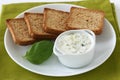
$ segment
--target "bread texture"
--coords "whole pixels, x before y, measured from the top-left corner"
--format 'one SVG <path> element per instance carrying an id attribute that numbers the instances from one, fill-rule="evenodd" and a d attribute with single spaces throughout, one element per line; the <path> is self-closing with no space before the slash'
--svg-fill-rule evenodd
<path id="1" fill-rule="evenodd" d="M 98 35 L 101 34 L 104 24 L 104 12 L 102 11 L 87 9 L 83 8 L 71 7 L 70 14 L 70 15 L 67 21 L 66 20 L 67 28 L 67 29 L 71 30 L 69 29 L 89 29 L 93 31 L 94 33 Z"/>
<path id="2" fill-rule="evenodd" d="M 24 18 L 18 18 L 16 19 L 7 19 L 6 22 L 8 28 L 12 36 L 13 40 L 16 44 L 23 45 L 28 45 L 34 43 L 32 42 L 36 42 L 35 41 L 29 34 L 27 26 L 25 22 Z"/>
<path id="3" fill-rule="evenodd" d="M 59 34 L 65 31 L 66 31 L 66 21 L 69 15 L 69 13 L 67 12 L 62 11 L 48 8 L 44 8 L 44 24 L 43 22 L 44 26 L 43 27 L 46 32 L 55 34 Z"/>
<path id="4" fill-rule="evenodd" d="M 48 33 L 43 30 L 43 14 L 41 13 L 28 13 L 28 12 L 24 14 L 25 21 L 26 21 L 29 32 L 29 33 L 33 38 L 38 39 L 54 39 L 58 36 L 57 35 Z"/>

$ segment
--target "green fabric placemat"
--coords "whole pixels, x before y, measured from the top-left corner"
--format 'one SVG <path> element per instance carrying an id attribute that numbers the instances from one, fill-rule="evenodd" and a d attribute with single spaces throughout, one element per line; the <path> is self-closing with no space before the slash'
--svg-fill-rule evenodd
<path id="1" fill-rule="evenodd" d="M 117 41 L 115 49 L 113 53 L 109 59 L 104 63 L 100 66 L 93 70 L 79 75 L 67 77 L 50 77 L 36 74 L 26 70 L 15 63 L 9 56 L 6 51 L 4 47 L 4 34 L 6 29 L 5 20 L 9 18 L 13 18 L 15 17 L 22 12 L 27 9 L 32 8 L 32 7 L 42 5 L 47 4 L 49 3 L 23 3 L 13 4 L 3 5 L 2 10 L 2 12 L 0 20 L 1 20 L 0 23 L 0 80 L 120 80 L 120 57 L 119 59 L 120 53 L 119 47 L 120 43 L 120 33 L 115 17 L 114 5 L 109 2 L 109 0 L 88 0 L 90 1 L 67 2 L 62 2 L 64 3 L 73 4 L 83 6 L 88 8 L 93 9 L 103 10 L 105 13 L 105 17 L 110 21 L 113 26 L 114 29 L 116 33 Z"/>

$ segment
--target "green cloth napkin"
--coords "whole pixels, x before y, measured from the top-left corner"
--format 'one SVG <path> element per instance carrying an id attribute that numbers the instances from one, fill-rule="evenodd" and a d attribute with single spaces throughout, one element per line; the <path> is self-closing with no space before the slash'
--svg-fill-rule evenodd
<path id="1" fill-rule="evenodd" d="M 112 6 L 109 0 L 88 0 L 90 1 L 67 2 L 60 2 L 62 3 L 73 4 L 83 6 L 88 8 L 93 9 L 103 10 L 105 13 L 105 17 L 110 21 L 113 26 L 116 33 L 117 41 L 115 49 L 113 53 L 109 59 L 104 63 L 100 66 L 93 70 L 79 75 L 67 77 L 50 77 L 37 74 L 31 72 L 27 70 L 26 70 L 15 63 L 8 55 L 4 47 L 4 34 L 6 29 L 5 20 L 9 18 L 13 18 L 15 17 L 22 12 L 27 9 L 32 8 L 32 7 L 41 5 L 48 4 L 48 3 L 24 3 L 13 4 L 3 5 L 2 8 L 2 12 L 0 20 L 1 20 L 0 23 L 0 80 L 120 80 L 120 57 L 119 59 L 120 53 L 119 47 L 120 43 L 120 33 L 115 17 L 114 5 L 112 3 Z M 52 4 L 53 3 L 49 3 L 50 4 Z"/>

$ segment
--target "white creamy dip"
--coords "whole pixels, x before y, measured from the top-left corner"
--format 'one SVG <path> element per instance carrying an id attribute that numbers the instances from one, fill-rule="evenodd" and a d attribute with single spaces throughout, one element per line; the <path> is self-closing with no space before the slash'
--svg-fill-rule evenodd
<path id="1" fill-rule="evenodd" d="M 58 41 L 58 46 L 59 50 L 63 53 L 61 54 L 83 54 L 91 47 L 92 41 L 91 35 L 87 33 L 83 32 L 79 33 L 72 33 L 61 36 L 61 37 Z"/>

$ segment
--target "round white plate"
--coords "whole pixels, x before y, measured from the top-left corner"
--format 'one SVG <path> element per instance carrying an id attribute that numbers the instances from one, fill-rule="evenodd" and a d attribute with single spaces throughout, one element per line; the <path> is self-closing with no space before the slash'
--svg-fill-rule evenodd
<path id="1" fill-rule="evenodd" d="M 76 69 L 71 69 L 67 67 L 66 67 L 60 63 L 55 55 L 52 55 L 48 60 L 43 63 L 39 65 L 36 65 L 31 63 L 22 57 L 26 54 L 26 52 L 30 46 L 21 46 L 14 44 L 13 40 L 10 33 L 8 29 L 6 30 L 4 38 L 4 42 L 6 50 L 7 51 L 9 56 L 19 65 L 26 69 L 35 73 L 49 76 L 70 76 L 79 74 L 84 73 L 93 69 L 97 67 L 103 63 L 109 58 L 113 51 L 115 47 L 116 41 L 116 36 L 113 28 L 111 24 L 105 19 L 104 22 L 104 27 L 103 31 L 101 35 L 96 36 L 96 42 L 95 53 L 93 61 L 88 65 L 84 67 Z M 80 7 L 82 6 L 71 5 L 69 4 L 48 4 L 46 5 L 38 6 L 25 11 L 25 12 L 22 13 L 15 18 L 23 17 L 24 13 L 27 12 L 43 12 L 43 11 L 45 7 L 49 8 L 58 9 L 56 10 L 61 10 L 69 12 L 71 7 L 71 6 Z"/>

